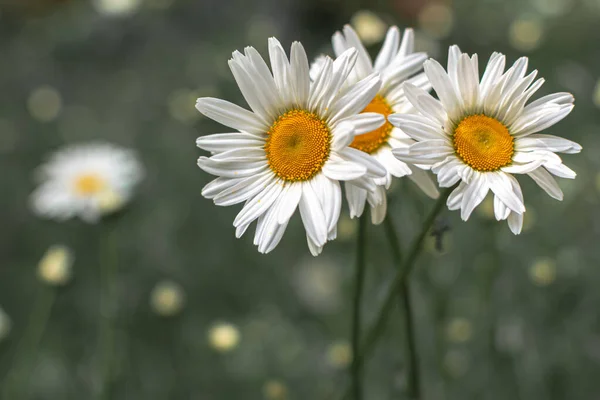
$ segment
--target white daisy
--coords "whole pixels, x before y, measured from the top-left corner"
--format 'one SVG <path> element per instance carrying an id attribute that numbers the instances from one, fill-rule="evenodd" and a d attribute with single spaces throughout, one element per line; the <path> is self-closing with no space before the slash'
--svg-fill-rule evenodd
<path id="1" fill-rule="evenodd" d="M 427 59 L 427 55 L 421 52 L 413 53 L 414 43 L 414 34 L 412 29 L 406 29 L 402 38 L 397 27 L 392 27 L 388 30 L 386 38 L 374 63 L 356 33 L 350 26 L 346 25 L 342 32 L 336 32 L 332 39 L 334 51 L 337 56 L 350 48 L 357 48 L 358 57 L 355 67 L 349 77 L 349 83 L 354 83 L 375 72 L 380 74 L 382 85 L 378 93 L 362 112 L 378 112 L 386 117 L 393 113 L 416 113 L 415 109 L 406 98 L 401 86 L 405 82 L 409 82 L 425 90 L 430 90 L 430 85 L 425 74 L 421 73 L 423 62 Z M 401 177 L 408 175 L 429 197 L 436 198 L 438 194 L 437 188 L 426 171 L 410 166 L 394 157 L 391 152 L 393 148 L 401 147 L 405 148 L 415 143 L 409 136 L 386 121 L 376 129 L 356 136 L 350 147 L 363 151 L 371 155 L 388 170 L 384 178 L 371 179 L 367 176 L 345 183 L 345 190 L 350 210 L 351 217 L 361 216 L 367 201 L 372 209 L 371 215 L 373 224 L 381 223 L 385 217 L 387 208 L 386 189 L 390 186 L 392 176 Z"/>
<path id="2" fill-rule="evenodd" d="M 307 235 L 308 245 L 313 255 L 319 254 L 326 241 L 335 238 L 341 203 L 341 189 L 338 181 L 354 179 L 364 176 L 376 177 L 385 175 L 385 169 L 376 161 L 366 154 L 348 147 L 356 134 L 369 131 L 383 122 L 383 116 L 373 113 L 359 114 L 374 97 L 380 86 L 379 76 L 373 74 L 341 91 L 357 57 L 356 49 L 349 50 L 335 60 L 327 58 L 312 84 L 309 77 L 309 66 L 304 48 L 297 42 L 292 44 L 290 61 L 279 42 L 274 38 L 269 38 L 269 50 L 272 72 L 257 51 L 251 47 L 246 47 L 245 54 L 235 51 L 229 64 L 238 85 L 252 112 L 223 100 L 212 98 L 199 98 L 195 107 L 204 115 L 237 131 L 201 137 L 196 141 L 199 147 L 212 153 L 212 157 L 199 157 L 198 164 L 203 170 L 219 177 L 203 188 L 203 195 L 214 200 L 215 204 L 225 206 L 245 202 L 244 206 L 233 222 L 239 239 L 253 221 L 258 219 L 254 242 L 262 254 L 274 249 L 281 239 L 291 217 L 298 206 Z"/>
<path id="3" fill-rule="evenodd" d="M 568 93 L 556 93 L 545 96 L 526 105 L 529 99 L 543 84 L 543 79 L 536 79 L 537 70 L 526 75 L 528 59 L 524 56 L 505 72 L 505 56 L 499 53 L 492 54 L 481 80 L 479 78 L 477 54 L 470 57 L 454 45 L 449 50 L 448 73 L 435 60 L 428 60 L 423 67 L 439 99 L 435 99 L 425 91 L 411 84 L 404 84 L 405 94 L 422 115 L 393 114 L 387 118 L 418 142 L 407 149 L 394 149 L 394 155 L 403 161 L 413 163 L 436 174 L 441 187 L 449 187 L 461 181 L 448 198 L 447 203 L 450 210 L 461 209 L 461 219 L 467 220 L 476 206 L 485 198 L 490 189 L 493 193 L 496 220 L 507 220 L 513 234 L 520 234 L 525 210 L 520 185 L 512 174 L 527 174 L 552 197 L 562 201 L 563 194 L 551 174 L 566 178 L 575 178 L 576 173 L 563 164 L 557 152 L 573 154 L 581 151 L 581 146 L 573 141 L 554 136 L 538 133 L 563 119 L 573 108 L 573 96 Z"/>
<path id="4" fill-rule="evenodd" d="M 104 214 L 113 212 L 122 207 L 129 199 L 135 186 L 143 176 L 143 168 L 133 151 L 105 143 L 94 143 L 82 145 L 74 145 L 58 151 L 51 156 L 47 163 L 43 164 L 36 173 L 40 184 L 31 197 L 33 209 L 38 215 L 59 220 L 65 220 L 74 216 L 78 216 L 86 222 L 95 222 Z"/>

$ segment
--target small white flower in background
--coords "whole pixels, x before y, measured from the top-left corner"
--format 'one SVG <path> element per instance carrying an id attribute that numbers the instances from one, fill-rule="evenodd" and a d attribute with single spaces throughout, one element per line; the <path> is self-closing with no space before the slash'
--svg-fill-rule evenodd
<path id="1" fill-rule="evenodd" d="M 282 382 L 278 380 L 272 380 L 266 381 L 263 387 L 263 392 L 265 400 L 284 400 L 288 399 L 288 390 L 286 385 Z"/>
<path id="2" fill-rule="evenodd" d="M 142 0 L 94 0 L 93 4 L 97 12 L 109 16 L 128 16 L 136 12 L 142 4 Z"/>
<path id="3" fill-rule="evenodd" d="M 228 352 L 234 349 L 238 346 L 240 339 L 240 333 L 237 327 L 233 324 L 221 322 L 223 323 L 218 323 L 211 327 L 208 332 L 208 340 L 211 347 L 220 352 Z"/>
<path id="4" fill-rule="evenodd" d="M 581 146 L 575 142 L 555 136 L 537 133 L 560 121 L 572 111 L 574 98 L 570 93 L 556 93 L 545 96 L 526 105 L 529 99 L 543 85 L 544 79 L 535 80 L 537 70 L 526 75 L 528 59 L 524 56 L 505 72 L 505 56 L 499 53 L 492 54 L 480 82 L 477 55 L 470 57 L 454 45 L 449 50 L 448 73 L 435 59 L 425 62 L 425 71 L 440 100 L 433 98 L 429 93 L 409 83 L 404 85 L 404 91 L 411 102 L 422 115 L 389 115 L 388 120 L 418 142 L 407 148 L 393 149 L 394 155 L 401 160 L 412 163 L 421 168 L 433 170 L 441 187 L 450 187 L 460 181 L 459 185 L 449 196 L 447 203 L 450 210 L 461 209 L 461 218 L 466 221 L 490 190 L 494 193 L 494 212 L 497 220 L 507 220 L 513 234 L 521 233 L 525 208 L 520 185 L 513 174 L 527 174 L 554 199 L 562 200 L 563 193 L 551 174 L 565 178 L 575 178 L 576 173 L 563 164 L 557 152 L 572 154 L 580 152 Z"/>
<path id="5" fill-rule="evenodd" d="M 308 60 L 303 46 L 298 42 L 292 43 L 290 60 L 279 42 L 274 38 L 269 38 L 269 50 L 272 72 L 258 52 L 253 47 L 246 47 L 245 54 L 235 51 L 229 64 L 238 85 L 252 112 L 224 100 L 213 98 L 199 98 L 196 106 L 204 115 L 231 128 L 237 132 L 204 136 L 197 139 L 197 146 L 212 153 L 212 157 L 200 157 L 197 164 L 205 171 L 218 177 L 203 188 L 202 194 L 222 206 L 246 203 L 234 221 L 237 237 L 241 237 L 251 223 L 258 219 L 254 240 L 260 253 L 271 252 L 280 241 L 292 216 L 298 207 L 306 232 L 309 249 L 313 255 L 318 255 L 327 241 L 335 239 L 341 207 L 341 190 L 339 181 L 353 180 L 365 176 L 372 178 L 385 176 L 386 170 L 375 160 L 367 154 L 349 147 L 355 135 L 373 130 L 384 122 L 384 116 L 374 113 L 361 113 L 377 93 L 381 83 L 377 74 L 370 75 L 353 85 L 344 84 L 357 59 L 357 50 L 350 49 L 339 56 L 335 61 L 327 57 L 314 81 L 310 81 Z"/>
<path id="6" fill-rule="evenodd" d="M 69 146 L 54 153 L 46 163 L 41 166 L 37 172 L 37 177 L 40 184 L 31 196 L 33 211 L 40 216 L 62 221 L 76 216 L 87 222 L 97 222 L 101 216 L 116 211 L 125 205 L 130 198 L 134 188 L 143 176 L 143 168 L 133 151 L 104 143 L 94 143 Z"/>
<path id="7" fill-rule="evenodd" d="M 68 247 L 61 245 L 54 245 L 48 249 L 38 264 L 38 277 L 50 285 L 64 285 L 69 281 L 72 275 L 72 267 L 74 259 L 73 253 Z"/>
<path id="8" fill-rule="evenodd" d="M 151 292 L 150 301 L 153 310 L 158 314 L 162 316 L 172 316 L 178 314 L 182 309 L 185 303 L 185 293 L 182 287 L 177 283 L 170 281 L 162 281 L 157 284 Z"/>
<path id="9" fill-rule="evenodd" d="M 403 82 L 410 82 L 425 90 L 429 90 L 430 86 L 426 76 L 421 72 L 423 62 L 427 59 L 427 55 L 421 52 L 413 53 L 414 43 L 414 32 L 410 29 L 406 29 L 402 38 L 397 27 L 390 28 L 380 51 L 374 63 L 354 30 L 349 26 L 345 26 L 343 32 L 337 32 L 332 39 L 334 50 L 337 56 L 350 48 L 357 48 L 358 58 L 354 68 L 347 82 L 352 84 L 375 72 L 380 74 L 383 83 L 376 96 L 362 111 L 366 113 L 378 113 L 386 117 L 393 113 L 417 113 L 405 96 L 402 87 Z M 386 168 L 386 177 L 376 178 L 365 176 L 345 183 L 345 189 L 351 217 L 360 217 L 367 201 L 372 209 L 371 217 L 374 224 L 380 224 L 385 217 L 387 208 L 386 190 L 391 184 L 392 176 L 399 177 L 408 176 L 429 196 L 435 199 L 438 195 L 437 187 L 425 171 L 408 165 L 392 156 L 392 148 L 407 147 L 416 142 L 385 120 L 377 129 L 357 135 L 349 146 L 371 155 Z"/>
<path id="10" fill-rule="evenodd" d="M 364 44 L 371 45 L 381 41 L 384 37 L 386 32 L 387 26 L 385 22 L 381 20 L 379 16 L 372 12 L 367 10 L 360 10 L 351 19 L 351 24 Z"/>
<path id="11" fill-rule="evenodd" d="M 1 341 L 7 337 L 10 333 L 12 327 L 12 323 L 10 318 L 2 308 L 0 306 L 0 341 Z"/>
<path id="12" fill-rule="evenodd" d="M 344 340 L 339 340 L 332 343 L 327 349 L 326 353 L 326 357 L 328 364 L 335 368 L 343 369 L 347 367 L 352 361 L 352 349 L 350 345 L 351 344 Z"/>

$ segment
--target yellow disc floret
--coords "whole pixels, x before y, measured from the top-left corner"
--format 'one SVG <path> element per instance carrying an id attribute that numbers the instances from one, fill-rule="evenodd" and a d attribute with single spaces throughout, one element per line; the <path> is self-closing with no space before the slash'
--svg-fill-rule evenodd
<path id="1" fill-rule="evenodd" d="M 90 173 L 80 175 L 75 179 L 74 184 L 74 190 L 78 195 L 85 196 L 89 196 L 97 194 L 106 188 L 106 183 L 104 179 L 96 174 Z"/>
<path id="2" fill-rule="evenodd" d="M 370 132 L 356 136 L 351 145 L 349 146 L 362 151 L 371 154 L 380 149 L 389 139 L 393 126 L 387 121 L 379 128 Z M 385 117 L 393 113 L 393 110 L 382 96 L 377 95 L 367 106 L 362 112 L 373 112 L 381 114 Z"/>
<path id="3" fill-rule="evenodd" d="M 331 132 L 326 122 L 319 118 L 316 114 L 303 110 L 294 109 L 287 112 L 278 118 L 269 130 L 265 146 L 265 150 L 269 166 L 278 177 L 286 181 L 303 181 L 308 180 L 321 171 L 323 166 L 329 157 L 331 142 Z"/>
<path id="4" fill-rule="evenodd" d="M 466 117 L 461 121 L 455 129 L 453 139 L 454 147 L 458 156 L 469 166 L 478 171 L 495 171 L 511 163 L 514 152 L 514 140 L 506 127 L 496 119 L 480 114 Z"/>

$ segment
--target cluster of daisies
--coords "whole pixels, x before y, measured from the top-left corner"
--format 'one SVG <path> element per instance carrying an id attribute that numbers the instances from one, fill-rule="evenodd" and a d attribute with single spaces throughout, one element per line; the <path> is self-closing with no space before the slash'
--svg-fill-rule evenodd
<path id="1" fill-rule="evenodd" d="M 462 53 L 457 46 L 450 47 L 447 70 L 423 52 L 415 52 L 413 31 L 407 28 L 402 35 L 396 27 L 390 28 L 379 53 L 373 62 L 355 31 L 348 26 L 331 38 L 335 57 L 320 56 L 310 65 L 304 48 L 298 41 L 292 44 L 289 57 L 276 38 L 270 38 L 268 44 L 270 67 L 252 46 L 233 53 L 228 65 L 251 111 L 221 99 L 200 97 L 195 105 L 202 114 L 232 129 L 231 133 L 214 134 L 197 138 L 197 145 L 210 153 L 210 157 L 199 157 L 198 164 L 203 170 L 218 177 L 203 188 L 203 195 L 221 206 L 244 204 L 233 224 L 239 238 L 256 219 L 254 242 L 260 253 L 269 253 L 279 243 L 293 214 L 299 209 L 311 254 L 318 255 L 327 241 L 335 239 L 342 203 L 342 182 L 351 217 L 360 217 L 368 203 L 373 224 L 382 223 L 387 211 L 386 193 L 393 178 L 409 177 L 431 199 L 439 196 L 438 187 L 455 187 L 447 200 L 448 209 L 461 211 L 462 220 L 467 220 L 491 189 L 496 220 L 506 220 L 513 234 L 521 233 L 525 208 L 521 188 L 513 174 L 527 174 L 552 197 L 561 200 L 563 195 L 553 176 L 574 178 L 575 174 L 556 153 L 578 153 L 582 146 L 572 141 L 540 132 L 563 119 L 573 108 L 573 96 L 568 93 L 551 94 L 528 102 L 545 80 L 536 78 L 537 70 L 527 74 L 528 60 L 524 57 L 505 70 L 505 55 L 493 53 L 480 79 L 478 57 Z"/>

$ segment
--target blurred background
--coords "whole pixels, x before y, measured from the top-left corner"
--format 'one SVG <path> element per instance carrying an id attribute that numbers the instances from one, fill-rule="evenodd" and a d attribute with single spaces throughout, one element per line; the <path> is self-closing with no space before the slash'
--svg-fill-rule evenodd
<path id="1" fill-rule="evenodd" d="M 109 399 L 269 399 L 329 399 L 345 382 L 349 360 L 350 301 L 354 263 L 356 221 L 341 217 L 339 239 L 327 245 L 321 257 L 310 257 L 299 217 L 294 217 L 279 248 L 269 255 L 259 255 L 252 243 L 253 232 L 236 241 L 232 221 L 240 207 L 219 208 L 201 196 L 201 189 L 211 178 L 195 165 L 202 151 L 195 147 L 195 137 L 226 129 L 201 117 L 194 107 L 197 96 L 213 96 L 244 104 L 226 63 L 232 51 L 251 44 L 265 55 L 268 36 L 277 36 L 287 49 L 293 40 L 302 40 L 310 57 L 331 52 L 330 36 L 350 21 L 373 53 L 377 51 L 388 26 L 415 27 L 418 47 L 445 64 L 448 44 L 459 44 L 464 52 L 478 52 L 482 70 L 492 50 L 506 53 L 510 64 L 523 54 L 547 81 L 536 97 L 561 90 L 574 93 L 577 105 L 570 116 L 547 132 L 580 142 L 584 149 L 580 155 L 563 157 L 578 174 L 577 180 L 559 180 L 566 197 L 562 203 L 551 199 L 527 177 L 521 177 L 527 208 L 524 233 L 513 237 L 505 223 L 495 223 L 492 202 L 487 199 L 467 224 L 454 212 L 445 212 L 442 222 L 449 227 L 438 251 L 431 236 L 411 278 L 424 400 L 504 399 L 600 399 L 600 249 L 600 157 L 600 0 L 374 0 L 224 0 L 0 0 L 0 341 L 0 388 L 17 385 L 18 390 L 4 399 L 98 399 L 107 353 L 98 345 L 104 315 L 100 309 L 101 269 L 107 258 L 107 235 L 113 239 L 111 256 L 118 264 L 110 314 L 114 319 L 115 359 L 110 361 Z M 28 197 L 35 187 L 33 171 L 49 154 L 63 145 L 101 139 L 137 150 L 147 174 L 127 208 L 95 225 L 73 220 L 63 223 L 37 219 L 30 210 Z M 402 316 L 398 308 L 367 368 L 367 400 L 403 399 L 406 368 Z M 370 321 L 394 272 L 382 227 L 369 227 L 365 318 Z M 406 248 L 433 203 L 408 182 L 396 181 L 391 194 L 390 213 Z"/>

